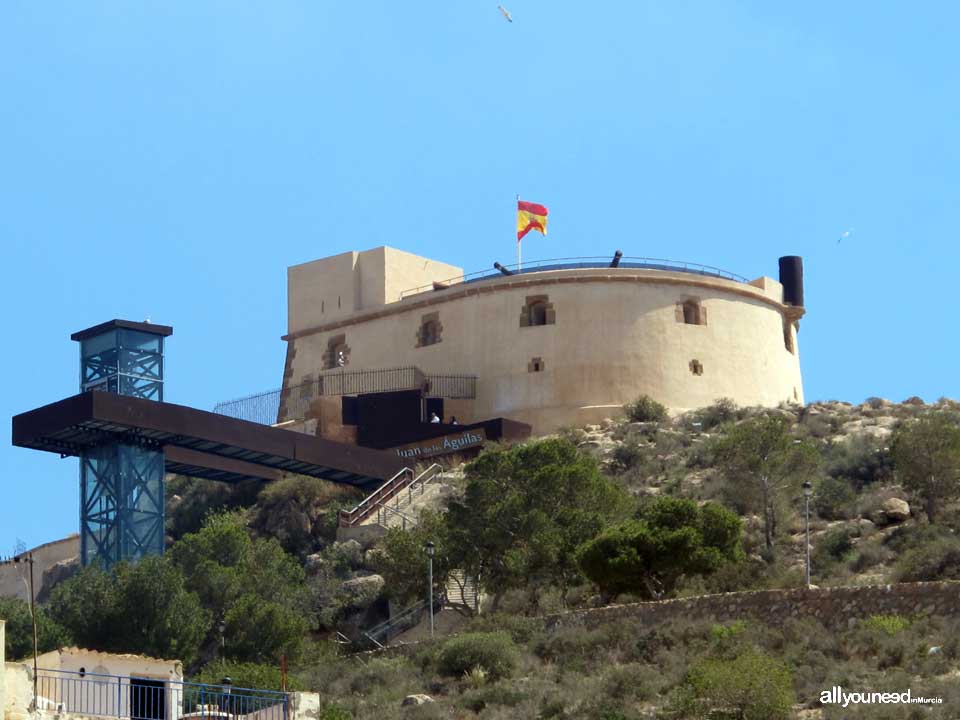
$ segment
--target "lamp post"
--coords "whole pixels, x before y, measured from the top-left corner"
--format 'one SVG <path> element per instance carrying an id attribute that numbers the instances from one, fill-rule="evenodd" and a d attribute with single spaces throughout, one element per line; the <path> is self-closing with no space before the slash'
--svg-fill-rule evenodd
<path id="1" fill-rule="evenodd" d="M 432 639 L 434 635 L 434 619 L 433 596 L 433 560 L 435 553 L 435 544 L 431 541 L 427 541 L 425 545 L 425 551 L 428 558 L 428 597 L 430 628 L 430 635 Z"/>
<path id="2" fill-rule="evenodd" d="M 802 485 L 805 502 L 805 575 L 806 586 L 809 588 L 811 583 L 811 565 L 810 542 L 810 500 L 812 493 L 812 484 L 808 479 Z"/>

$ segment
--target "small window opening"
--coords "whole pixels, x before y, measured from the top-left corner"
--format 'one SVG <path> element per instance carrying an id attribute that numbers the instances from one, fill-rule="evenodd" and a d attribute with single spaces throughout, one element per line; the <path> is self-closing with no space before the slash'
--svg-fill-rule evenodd
<path id="1" fill-rule="evenodd" d="M 546 315 L 546 303 L 542 302 L 537 302 L 530 306 L 530 326 L 539 326 L 547 324 Z"/>
<path id="2" fill-rule="evenodd" d="M 344 335 L 338 335 L 329 340 L 327 346 L 327 351 L 324 355 L 323 360 L 323 365 L 324 369 L 333 369 L 346 366 L 349 362 L 349 358 L 351 351 L 350 347 L 346 343 Z"/>
<path id="3" fill-rule="evenodd" d="M 701 316 L 702 316 L 700 303 L 694 300 L 689 300 L 684 302 L 682 308 L 684 324 L 698 325 L 703 324 L 701 321 Z"/>
<path id="4" fill-rule="evenodd" d="M 539 357 L 533 357 L 528 364 L 528 372 L 541 372 L 544 370 L 545 366 L 543 359 Z"/>
<path id="5" fill-rule="evenodd" d="M 341 307 L 341 296 L 338 296 L 338 309 L 342 308 Z"/>
<path id="6" fill-rule="evenodd" d="M 442 331 L 443 327 L 439 319 L 439 313 L 430 313 L 422 317 L 420 327 L 418 328 L 416 340 L 417 342 L 416 346 L 421 347 L 436 344 L 441 342 Z"/>
<path id="7" fill-rule="evenodd" d="M 321 312 L 324 313 L 325 307 L 325 301 L 322 300 L 321 303 Z"/>
<path id="8" fill-rule="evenodd" d="M 553 304 L 549 302 L 548 296 L 544 295 L 528 296 L 522 310 L 520 318 L 520 327 L 541 326 L 556 324 L 556 313 Z"/>
<path id="9" fill-rule="evenodd" d="M 691 373 L 697 376 L 701 376 L 703 373 L 703 365 L 698 359 L 694 359 L 690 361 L 689 366 Z"/>

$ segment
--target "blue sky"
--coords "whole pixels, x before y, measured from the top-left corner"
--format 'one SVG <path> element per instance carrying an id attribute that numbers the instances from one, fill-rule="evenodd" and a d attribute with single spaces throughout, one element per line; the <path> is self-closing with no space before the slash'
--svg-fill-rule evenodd
<path id="1" fill-rule="evenodd" d="M 513 24 L 500 17 L 496 1 L 344 2 L 118 2 L 48 3 L 8 0 L 0 8 L 0 294 L 4 316 L 0 416 L 9 416 L 77 392 L 78 351 L 68 334 L 114 316 L 173 324 L 167 360 L 167 400 L 199 407 L 279 385 L 282 373 L 286 266 L 343 251 L 387 244 L 477 270 L 514 259 L 514 195 L 549 206 L 550 236 L 529 235 L 523 255 L 529 259 L 613 253 L 681 259 L 715 265 L 747 276 L 776 275 L 778 255 L 805 256 L 807 310 L 799 340 L 808 400 L 959 396 L 952 317 L 960 210 L 958 55 L 955 34 L 960 8 L 947 2 L 926 3 L 920 13 L 903 3 L 645 2 L 510 1 Z M 0 555 L 19 538 L 31 546 L 77 530 L 77 461 L 1 445 Z"/>

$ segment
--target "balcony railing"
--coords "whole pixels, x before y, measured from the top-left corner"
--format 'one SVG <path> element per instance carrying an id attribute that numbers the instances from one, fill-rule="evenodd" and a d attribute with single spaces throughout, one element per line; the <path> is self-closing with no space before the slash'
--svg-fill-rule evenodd
<path id="1" fill-rule="evenodd" d="M 450 399 L 474 399 L 476 395 L 477 376 L 465 374 L 428 375 L 415 367 L 401 367 L 351 371 L 342 369 L 327 371 L 315 379 L 283 389 L 279 389 L 219 403 L 213 409 L 214 413 L 262 424 L 271 425 L 284 420 L 293 420 L 305 417 L 310 406 L 318 396 L 336 396 L 423 389 L 427 397 L 440 397 Z"/>
<path id="2" fill-rule="evenodd" d="M 37 709 L 90 717 L 120 718 L 134 720 L 289 720 L 289 696 L 285 692 L 220 685 L 212 685 L 148 678 L 119 676 L 62 670 L 37 669 Z"/>
<path id="3" fill-rule="evenodd" d="M 509 274 L 516 275 L 557 270 L 608 268 L 613 271 L 620 269 L 647 269 L 698 274 L 746 283 L 748 279 L 737 274 L 712 266 L 676 260 L 640 257 L 621 257 L 616 269 L 610 267 L 612 256 L 604 257 L 580 257 L 526 261 L 519 266 L 515 264 L 503 266 Z M 456 285 L 484 280 L 503 276 L 501 270 L 491 269 L 465 274 L 402 291 L 401 299 L 422 293 L 437 290 L 443 290 Z"/>

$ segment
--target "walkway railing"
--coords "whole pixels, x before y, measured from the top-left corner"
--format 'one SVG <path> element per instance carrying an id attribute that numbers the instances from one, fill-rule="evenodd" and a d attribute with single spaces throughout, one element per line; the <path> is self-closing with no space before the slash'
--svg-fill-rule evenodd
<path id="1" fill-rule="evenodd" d="M 355 508 L 348 510 L 341 510 L 339 514 L 339 526 L 348 527 L 360 524 L 365 519 L 376 512 L 381 512 L 391 499 L 396 500 L 395 505 L 398 510 L 403 491 L 406 490 L 408 501 L 411 501 L 415 493 L 423 494 L 426 483 L 443 470 L 441 465 L 434 463 L 416 477 L 410 468 L 404 468 L 363 500 Z"/>
<path id="2" fill-rule="evenodd" d="M 703 264 L 659 258 L 633 257 L 622 256 L 616 268 L 610 268 L 612 255 L 603 257 L 579 257 L 525 261 L 519 267 L 515 264 L 502 266 L 510 274 L 516 275 L 554 270 L 609 268 L 612 272 L 618 269 L 648 269 L 692 273 L 747 283 L 747 278 L 719 268 Z M 425 292 L 446 289 L 453 286 L 502 276 L 501 270 L 489 269 L 470 273 L 402 291 L 400 295 L 401 299 Z"/>
<path id="3" fill-rule="evenodd" d="M 262 720 L 289 720 L 289 696 L 285 692 L 220 685 L 212 685 L 175 681 L 159 678 L 129 677 L 62 670 L 38 669 L 37 679 L 38 709 L 91 717 L 126 718 L 133 720 Z"/>
<path id="4" fill-rule="evenodd" d="M 272 425 L 279 422 L 304 418 L 316 398 L 371 393 L 423 389 L 427 397 L 440 397 L 450 399 L 475 399 L 477 376 L 466 374 L 427 375 L 414 366 L 355 371 L 331 370 L 310 381 L 229 401 L 217 403 L 213 409 L 214 413 L 261 424 Z"/>

